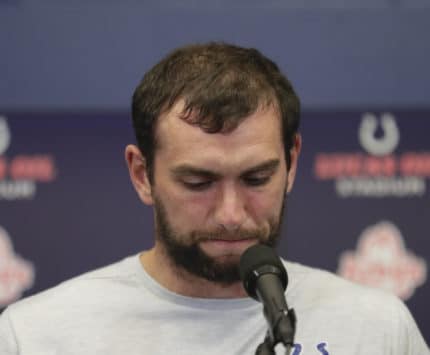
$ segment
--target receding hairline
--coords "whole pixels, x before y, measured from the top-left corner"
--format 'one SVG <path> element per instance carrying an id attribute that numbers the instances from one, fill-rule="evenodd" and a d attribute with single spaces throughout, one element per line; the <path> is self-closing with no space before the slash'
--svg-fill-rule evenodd
<path id="1" fill-rule="evenodd" d="M 172 114 L 177 118 L 188 124 L 199 128 L 207 133 L 218 133 L 227 134 L 235 130 L 240 124 L 251 116 L 259 112 L 263 113 L 268 111 L 273 110 L 280 122 L 282 124 L 282 114 L 278 103 L 275 97 L 270 98 L 270 96 L 266 95 L 263 100 L 263 97 L 256 106 L 256 108 L 245 115 L 235 117 L 237 124 L 225 127 L 219 131 L 213 132 L 207 131 L 200 125 L 200 121 L 209 118 L 200 115 L 198 108 L 188 108 L 186 98 L 182 96 L 171 104 L 166 103 L 162 108 L 155 121 L 155 133 L 161 121 Z M 282 125 L 280 127 L 280 132 L 282 129 Z"/>
<path id="2" fill-rule="evenodd" d="M 200 129 L 204 132 L 210 134 L 221 134 L 228 135 L 234 131 L 244 122 L 250 117 L 257 113 L 265 113 L 272 109 L 279 125 L 279 138 L 283 144 L 282 121 L 282 115 L 278 105 L 274 101 L 270 100 L 263 101 L 263 103 L 258 105 L 257 108 L 247 115 L 239 118 L 236 125 L 216 132 L 207 132 L 197 123 L 190 122 L 183 118 L 183 114 L 186 109 L 186 104 L 184 98 L 180 97 L 170 108 L 166 105 L 158 116 L 154 126 L 154 152 L 161 148 L 159 131 L 159 126 L 168 116 L 180 120 L 189 125 Z M 169 137 L 164 137 L 164 140 L 169 139 Z"/>
<path id="3" fill-rule="evenodd" d="M 186 95 L 182 95 L 171 102 L 165 102 L 155 120 L 155 133 L 159 123 L 165 116 L 170 114 L 175 110 L 178 118 L 189 124 L 200 128 L 208 133 L 225 133 L 227 134 L 233 131 L 245 120 L 250 116 L 258 112 L 265 112 L 271 109 L 275 112 L 282 124 L 282 114 L 278 100 L 274 91 L 270 92 L 269 90 L 261 94 L 254 109 L 249 111 L 246 115 L 227 117 L 226 123 L 235 123 L 237 124 L 224 125 L 221 130 L 213 132 L 205 130 L 201 122 L 209 118 L 215 114 L 211 113 L 207 116 L 201 115 L 198 107 L 191 106 Z M 182 109 L 177 110 L 178 104 Z M 228 118 L 235 118 L 229 121 Z"/>

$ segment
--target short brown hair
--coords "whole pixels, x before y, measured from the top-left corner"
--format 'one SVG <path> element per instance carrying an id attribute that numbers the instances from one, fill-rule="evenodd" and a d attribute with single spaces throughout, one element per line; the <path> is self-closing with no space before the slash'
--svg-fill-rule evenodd
<path id="1" fill-rule="evenodd" d="M 146 160 L 150 179 L 152 179 L 154 155 L 157 143 L 155 133 L 156 123 L 160 114 L 170 109 L 179 99 L 183 99 L 185 103 L 183 119 L 209 133 L 224 132 L 232 130 L 238 126 L 242 120 L 254 112 L 261 106 L 273 104 L 281 115 L 283 141 L 288 168 L 290 164 L 290 150 L 299 126 L 300 114 L 300 102 L 289 81 L 280 71 L 276 64 L 256 50 L 223 43 L 210 43 L 186 46 L 176 49 L 146 73 L 134 92 L 132 104 L 133 124 L 138 146 Z"/>

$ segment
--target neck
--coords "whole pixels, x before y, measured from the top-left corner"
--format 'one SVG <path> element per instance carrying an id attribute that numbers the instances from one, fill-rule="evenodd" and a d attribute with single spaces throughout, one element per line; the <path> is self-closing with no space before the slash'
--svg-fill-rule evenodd
<path id="1" fill-rule="evenodd" d="M 185 270 L 176 266 L 164 252 L 156 246 L 150 250 L 140 254 L 140 261 L 142 266 L 149 275 L 162 286 L 170 291 L 184 296 L 200 298 L 241 298 L 248 297 L 240 281 L 229 285 L 226 285 L 209 281 L 191 274 Z"/>

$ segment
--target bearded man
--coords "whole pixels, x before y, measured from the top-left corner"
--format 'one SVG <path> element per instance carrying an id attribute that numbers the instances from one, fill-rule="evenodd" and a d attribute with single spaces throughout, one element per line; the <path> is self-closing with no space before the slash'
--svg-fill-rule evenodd
<path id="1" fill-rule="evenodd" d="M 134 93 L 132 112 L 137 144 L 126 146 L 125 156 L 132 182 L 142 202 L 153 207 L 155 219 L 154 246 L 148 250 L 114 264 L 68 281 L 52 289 L 14 304 L 5 311 L 0 320 L 0 353 L 4 355 L 159 354 L 253 354 L 265 336 L 267 327 L 260 304 L 247 297 L 239 277 L 238 264 L 242 253 L 252 245 L 263 244 L 274 247 L 278 241 L 286 196 L 293 187 L 302 138 L 298 132 L 300 111 L 299 100 L 287 78 L 280 71 L 275 63 L 256 50 L 220 43 L 210 43 L 183 47 L 172 52 L 146 74 Z M 298 320 L 293 354 L 357 354 L 425 355 L 430 353 L 408 309 L 394 297 L 350 283 L 327 272 L 284 261 L 290 279 L 286 297 L 289 305 L 294 307 Z"/>

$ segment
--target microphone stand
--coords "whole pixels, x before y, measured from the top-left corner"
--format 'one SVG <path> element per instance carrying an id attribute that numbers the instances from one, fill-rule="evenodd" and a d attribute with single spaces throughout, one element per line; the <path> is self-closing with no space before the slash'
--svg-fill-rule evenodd
<path id="1" fill-rule="evenodd" d="M 296 317 L 295 313 L 293 309 L 289 309 L 287 312 L 283 311 L 280 312 L 277 320 L 273 328 L 268 330 L 264 340 L 256 349 L 256 355 L 276 355 L 274 349 L 277 344 L 282 343 L 286 348 L 285 354 L 289 355 L 292 347 L 294 343 L 294 339 L 296 322 Z M 264 313 L 267 319 L 267 313 L 265 308 Z"/>

